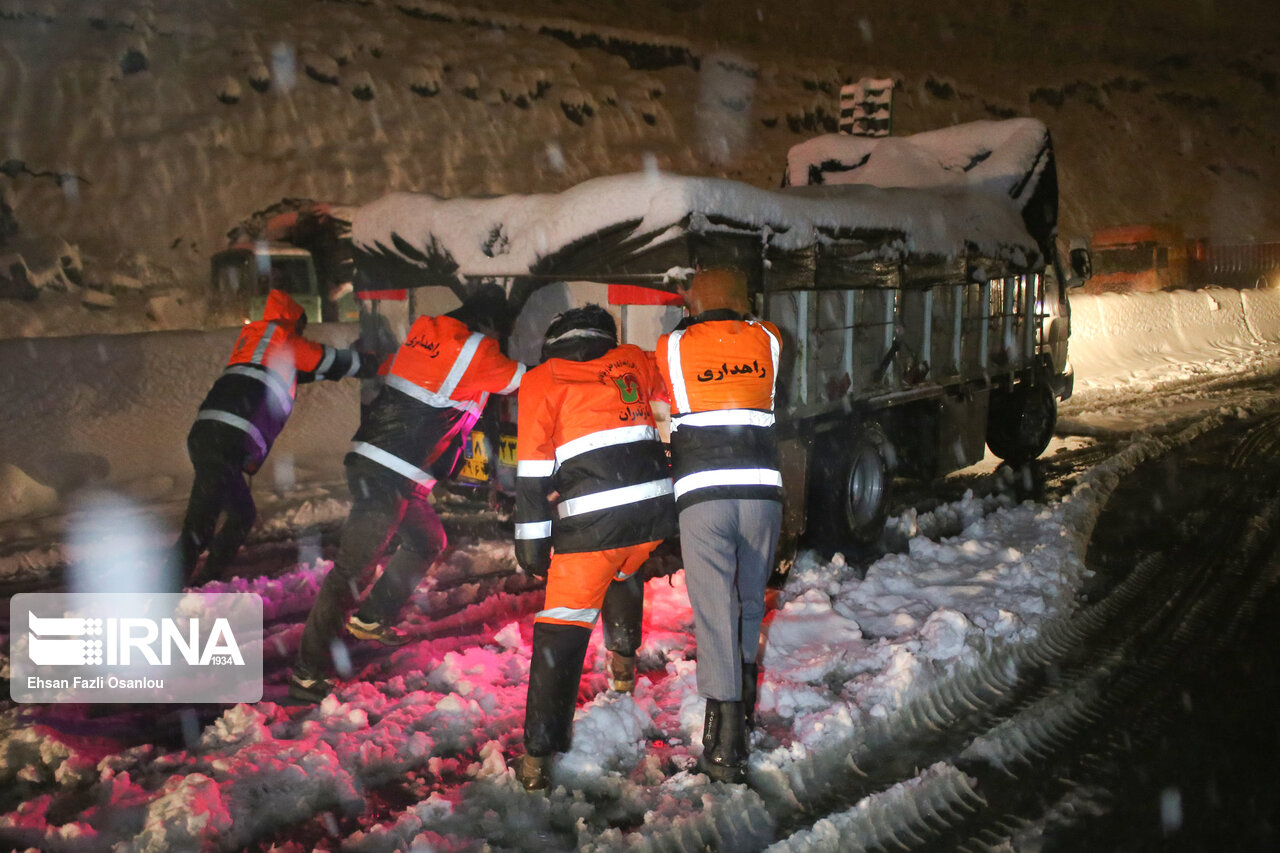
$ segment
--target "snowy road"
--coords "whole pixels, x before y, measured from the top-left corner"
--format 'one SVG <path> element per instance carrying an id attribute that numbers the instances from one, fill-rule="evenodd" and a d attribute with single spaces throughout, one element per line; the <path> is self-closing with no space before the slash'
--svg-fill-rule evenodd
<path id="1" fill-rule="evenodd" d="M 759 716 L 748 786 L 715 785 L 693 771 L 703 710 L 694 686 L 692 619 L 678 562 L 668 559 L 647 586 L 642 676 L 633 697 L 607 692 L 598 632 L 588 656 L 572 750 L 554 767 L 555 792 L 532 798 L 517 787 L 504 762 L 519 751 L 532 615 L 541 602 L 538 586 L 514 572 L 511 546 L 490 517 L 450 506 L 454 551 L 416 592 L 405 614 L 414 642 L 393 652 L 353 644 L 351 668 L 336 695 L 316 709 L 278 705 L 307 608 L 327 567 L 328 540 L 345 513 L 341 484 L 304 483 L 263 505 L 263 524 L 237 578 L 204 589 L 260 592 L 268 621 L 266 699 L 253 706 L 12 706 L 0 714 L 0 843 L 49 850 L 321 849 L 366 850 L 758 850 L 997 846 L 1010 838 L 1036 844 L 1074 817 L 1107 808 L 1123 751 L 1163 721 L 1178 679 L 1203 669 L 1248 622 L 1256 597 L 1271 585 L 1280 351 L 1266 346 L 1251 354 L 1088 384 L 1062 409 L 1060 437 L 1037 467 L 1016 471 L 983 464 L 928 487 L 903 485 L 882 554 L 800 555 L 774 601 L 763 652 Z M 22 527 L 30 535 L 6 540 L 7 578 L 48 588 L 145 568 L 181 507 L 170 500 Z"/>
<path id="2" fill-rule="evenodd" d="M 1114 849 L 1076 825 L 1136 795 L 1117 785 L 1150 745 L 1161 741 L 1173 719 L 1185 714 L 1187 684 L 1244 653 L 1235 645 L 1257 616 L 1258 603 L 1280 576 L 1280 457 L 1280 417 L 1272 415 L 1218 429 L 1122 480 L 1114 507 L 1101 515 L 1089 553 L 1089 566 L 1098 573 L 1085 587 L 1083 608 L 1070 618 L 1047 626 L 1035 641 L 1013 649 L 907 706 L 903 715 L 908 724 L 879 751 L 870 751 L 835 785 L 820 811 L 867 796 L 869 800 L 846 812 L 823 813 L 817 822 L 771 850 L 923 849 Z M 1149 829 L 1133 831 L 1139 842 L 1160 839 L 1158 816 L 1174 831 L 1181 821 L 1181 790 L 1158 788 L 1150 797 Z M 1227 826 L 1201 827 L 1190 849 L 1232 848 L 1243 837 Z M 1200 732 L 1201 739 L 1226 740 L 1225 732 Z M 1162 816 L 1155 807 L 1162 795 L 1169 801 Z"/>

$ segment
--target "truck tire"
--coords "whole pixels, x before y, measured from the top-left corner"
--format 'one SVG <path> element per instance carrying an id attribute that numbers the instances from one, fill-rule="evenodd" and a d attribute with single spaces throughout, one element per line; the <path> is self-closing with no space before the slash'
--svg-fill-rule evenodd
<path id="1" fill-rule="evenodd" d="M 1035 459 L 1044 451 L 1053 435 L 1057 414 L 1057 401 L 1049 382 L 1042 379 L 1033 383 L 1024 383 L 1011 390 L 993 393 L 991 398 L 986 439 L 987 446 L 995 456 L 1012 464 L 1019 464 Z"/>
<path id="2" fill-rule="evenodd" d="M 887 439 L 878 423 L 868 422 L 859 426 L 851 435 L 847 433 L 819 444 L 813 462 L 812 490 L 809 495 L 811 542 L 822 550 L 835 551 L 850 544 L 867 545 L 876 542 L 883 532 L 891 481 Z"/>

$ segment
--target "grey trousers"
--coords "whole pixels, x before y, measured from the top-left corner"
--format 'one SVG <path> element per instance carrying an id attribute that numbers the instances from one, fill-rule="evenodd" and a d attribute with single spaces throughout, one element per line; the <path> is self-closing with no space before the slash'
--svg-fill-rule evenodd
<path id="1" fill-rule="evenodd" d="M 728 500 L 698 502 L 681 511 L 679 518 L 682 555 L 696 629 L 698 692 L 703 698 L 734 702 L 742 698 L 742 664 L 756 662 L 762 620 L 765 612 L 764 593 L 773 565 L 782 516 L 781 503 L 772 500 Z"/>

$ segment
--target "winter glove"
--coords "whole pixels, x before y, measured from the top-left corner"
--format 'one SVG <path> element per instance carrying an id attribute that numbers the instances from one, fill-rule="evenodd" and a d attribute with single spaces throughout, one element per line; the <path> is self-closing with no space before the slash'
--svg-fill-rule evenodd
<path id="1" fill-rule="evenodd" d="M 517 540 L 515 544 L 515 552 L 517 561 L 522 571 L 526 574 L 536 578 L 545 579 L 549 570 L 551 550 L 549 540 Z"/>
<path id="2" fill-rule="evenodd" d="M 360 365 L 358 370 L 355 374 L 355 378 L 364 379 L 374 378 L 378 375 L 381 363 L 379 355 L 373 352 L 357 350 L 360 360 Z"/>
<path id="3" fill-rule="evenodd" d="M 529 576 L 545 582 L 549 568 L 549 564 L 537 564 L 524 567 L 522 567 L 523 572 Z"/>

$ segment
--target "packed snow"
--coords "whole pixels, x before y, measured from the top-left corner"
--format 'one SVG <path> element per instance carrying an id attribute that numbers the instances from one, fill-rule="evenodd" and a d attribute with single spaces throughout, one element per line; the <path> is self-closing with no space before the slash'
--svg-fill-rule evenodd
<path id="1" fill-rule="evenodd" d="M 447 581 L 477 581 L 513 566 L 510 541 L 466 539 L 416 592 L 404 614 L 412 644 L 384 654 L 355 647 L 339 690 L 318 707 L 298 709 L 279 705 L 304 614 L 329 563 L 315 553 L 280 574 L 209 583 L 204 591 L 258 591 L 266 603 L 268 683 L 262 703 L 229 707 L 206 725 L 187 712 L 183 735 L 156 738 L 143 719 L 120 713 L 105 731 L 83 707 L 10 706 L 0 753 L 0 782 L 22 793 L 22 802 L 0 818 L 0 836 L 20 847 L 56 850 L 236 849 L 250 843 L 367 851 L 525 849 L 533 837 L 549 849 L 615 850 L 676 849 L 700 845 L 805 850 L 892 809 L 909 791 L 898 785 L 789 839 L 775 839 L 774 803 L 799 802 L 873 731 L 891 731 L 912 699 L 977 669 L 1010 646 L 1034 642 L 1046 626 L 1071 614 L 1087 571 L 1084 559 L 1092 528 L 1113 487 L 1126 472 L 1240 414 L 1274 407 L 1274 401 L 1246 395 L 1229 405 L 1190 393 L 1176 412 L 1131 404 L 1194 377 L 1280 372 L 1280 293 L 1208 290 L 1190 293 L 1075 298 L 1072 358 L 1077 370 L 1077 397 L 1063 406 L 1065 422 L 1096 426 L 1117 410 L 1131 414 L 1116 453 L 1079 476 L 1066 496 L 1051 503 L 1018 502 L 1011 487 L 891 518 L 886 534 L 905 545 L 866 566 L 802 551 L 772 602 L 762 648 L 758 730 L 753 734 L 748 787 L 714 784 L 696 772 L 702 721 L 690 608 L 680 568 L 648 582 L 640 677 L 634 696 L 607 692 L 598 630 L 589 653 L 572 749 L 556 762 L 550 796 L 529 796 L 515 781 L 505 762 L 519 750 L 532 621 L 541 593 L 532 583 L 453 600 L 455 605 L 433 614 Z M 925 768 L 907 787 L 967 790 L 952 767 Z M 27 410 L 29 432 L 66 413 L 48 405 Z M 157 453 L 134 453 L 136 480 L 151 481 Z M 340 485 L 314 491 L 336 502 L 330 514 L 341 516 Z M 68 816 L 63 800 L 73 792 L 88 807 Z M 181 431 L 150 435 L 154 444 L 180 443 Z M 189 348 L 201 335 L 170 337 L 170 345 Z M 64 518 L 71 527 L 90 522 L 83 512 Z M 299 416 L 310 402 L 306 388 L 299 394 Z M 137 496 L 139 514 L 148 514 L 146 496 Z M 148 388 L 160 379 L 132 377 Z"/>

